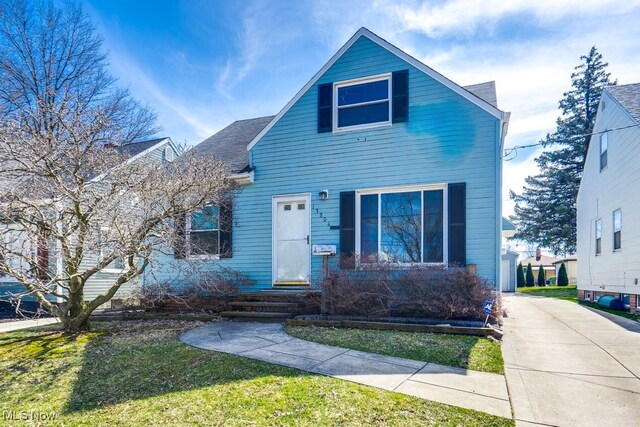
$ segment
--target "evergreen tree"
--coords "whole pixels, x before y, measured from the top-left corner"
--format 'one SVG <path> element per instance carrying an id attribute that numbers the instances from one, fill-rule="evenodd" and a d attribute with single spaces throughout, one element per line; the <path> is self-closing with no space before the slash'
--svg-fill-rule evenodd
<path id="1" fill-rule="evenodd" d="M 555 253 L 568 254 L 576 251 L 576 201 L 598 106 L 603 88 L 616 83 L 610 80 L 610 73 L 606 72 L 607 64 L 594 46 L 588 54 L 580 57 L 581 62 L 571 76 L 573 89 L 565 93 L 559 103 L 561 115 L 556 121 L 556 132 L 547 135 L 541 144 L 552 149 L 543 153 L 535 160 L 540 170 L 540 174 L 526 178 L 526 185 L 521 195 L 510 191 L 511 198 L 516 202 L 515 213 L 511 218 L 516 225 L 517 232 L 514 238 L 549 248 Z"/>
<path id="2" fill-rule="evenodd" d="M 568 274 L 564 263 L 562 263 L 560 269 L 559 268 L 558 281 L 558 286 L 568 286 L 569 283 Z"/>
<path id="3" fill-rule="evenodd" d="M 516 276 L 517 282 L 517 287 L 524 287 L 526 283 L 525 282 L 525 276 L 524 269 L 521 261 L 518 265 L 517 270 L 517 278 Z"/>
<path id="4" fill-rule="evenodd" d="M 546 285 L 546 281 L 544 269 L 542 265 L 540 265 L 538 270 L 537 283 L 538 286 L 544 286 Z"/>
<path id="5" fill-rule="evenodd" d="M 534 275 L 533 276 L 532 266 L 530 262 L 527 267 L 526 278 L 526 285 L 527 287 L 531 287 L 535 286 Z"/>

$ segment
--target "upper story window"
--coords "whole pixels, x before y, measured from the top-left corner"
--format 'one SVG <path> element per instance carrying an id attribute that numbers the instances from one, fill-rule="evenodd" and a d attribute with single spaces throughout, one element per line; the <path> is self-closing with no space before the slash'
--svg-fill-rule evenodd
<path id="1" fill-rule="evenodd" d="M 212 256 L 219 255 L 220 242 L 219 209 L 217 206 L 205 206 L 201 211 L 194 212 L 189 215 L 187 225 L 188 249 L 190 256 Z"/>
<path id="2" fill-rule="evenodd" d="M 608 132 L 605 132 L 600 135 L 600 171 L 601 171 L 607 166 L 608 140 Z"/>
<path id="3" fill-rule="evenodd" d="M 613 247 L 614 251 L 621 249 L 621 226 L 622 228 L 621 210 L 619 209 L 613 212 L 613 243 L 614 241 Z"/>
<path id="4" fill-rule="evenodd" d="M 172 148 L 170 148 L 172 147 L 168 145 L 164 148 L 163 153 L 163 157 L 166 162 L 172 162 L 174 159 L 174 153 Z"/>
<path id="5" fill-rule="evenodd" d="M 391 73 L 370 78 L 334 83 L 334 131 L 350 129 L 357 129 L 390 124 L 392 119 L 391 114 Z"/>
<path id="6" fill-rule="evenodd" d="M 597 219 L 595 222 L 595 253 L 596 255 L 600 255 L 601 253 L 602 223 L 601 219 Z"/>

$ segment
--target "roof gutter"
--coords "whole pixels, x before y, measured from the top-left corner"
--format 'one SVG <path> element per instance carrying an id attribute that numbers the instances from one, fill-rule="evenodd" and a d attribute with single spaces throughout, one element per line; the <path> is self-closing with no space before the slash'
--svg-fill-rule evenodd
<path id="1" fill-rule="evenodd" d="M 237 184 L 241 185 L 245 185 L 252 184 L 254 181 L 254 172 L 252 169 L 251 171 L 242 173 L 233 174 L 231 175 L 231 179 L 235 181 Z"/>

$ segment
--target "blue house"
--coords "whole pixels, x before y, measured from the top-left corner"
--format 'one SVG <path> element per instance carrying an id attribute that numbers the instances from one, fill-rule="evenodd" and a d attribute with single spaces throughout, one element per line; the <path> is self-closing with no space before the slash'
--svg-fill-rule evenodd
<path id="1" fill-rule="evenodd" d="M 361 27 L 276 116 L 237 121 L 195 147 L 196 152 L 216 155 L 229 163 L 241 187 L 232 209 L 211 207 L 187 217 L 185 239 L 186 254 L 159 253 L 161 267 L 151 273 L 156 281 L 167 279 L 175 271 L 169 266 L 184 256 L 212 266 L 219 265 L 236 269 L 256 281 L 251 291 L 285 287 L 314 287 L 322 273 L 322 257 L 311 254 L 316 245 L 335 245 L 342 268 L 354 268 L 353 255 L 360 259 L 374 257 L 399 264 L 424 263 L 475 267 L 477 273 L 493 283 L 499 284 L 501 247 L 501 153 L 510 115 L 497 108 L 494 82 L 461 87 L 368 30 Z M 218 229 L 222 217 L 233 217 L 231 230 Z"/>

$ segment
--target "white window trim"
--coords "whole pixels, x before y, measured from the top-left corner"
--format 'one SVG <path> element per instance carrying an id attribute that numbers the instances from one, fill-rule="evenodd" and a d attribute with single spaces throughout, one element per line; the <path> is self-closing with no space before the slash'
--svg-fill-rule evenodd
<path id="1" fill-rule="evenodd" d="M 168 162 L 173 162 L 175 159 L 175 154 L 172 147 L 169 144 L 165 146 L 163 150 L 163 156 L 165 161 Z M 166 154 L 170 152 L 170 156 Z"/>
<path id="2" fill-rule="evenodd" d="M 607 169 L 608 165 L 608 131 L 604 131 L 600 136 L 599 141 L 599 153 L 598 157 L 599 167 L 600 172 L 601 172 Z M 602 155 L 607 152 L 607 164 L 603 168 L 602 163 Z M 603 152 L 602 148 L 603 144 L 602 145 L 603 139 L 603 137 L 606 141 L 607 143 L 607 147 Z"/>
<path id="3" fill-rule="evenodd" d="M 192 217 L 192 213 L 189 213 L 186 218 L 185 225 L 185 247 L 187 255 L 186 258 L 193 260 L 220 260 L 220 253 L 216 254 L 209 254 L 193 255 L 191 252 L 191 233 Z M 218 252 L 220 252 L 220 209 L 218 205 L 218 229 L 213 230 L 200 230 L 203 231 L 218 231 Z"/>
<path id="4" fill-rule="evenodd" d="M 620 207 L 619 209 L 614 210 L 612 213 L 612 244 L 613 252 L 618 252 L 622 250 L 622 244 L 621 237 L 620 238 L 620 248 L 615 249 L 615 235 L 616 231 L 615 222 L 615 214 L 616 212 L 620 212 L 620 227 L 619 231 L 621 236 L 621 234 L 622 228 L 622 215 Z"/>
<path id="5" fill-rule="evenodd" d="M 431 266 L 448 266 L 448 197 L 447 184 L 427 184 L 429 185 L 387 187 L 356 190 L 356 222 L 355 220 L 356 232 L 355 252 L 358 259 L 361 254 L 361 196 L 365 195 L 376 194 L 380 195 L 390 193 L 421 191 L 421 224 L 424 224 L 424 196 L 423 191 L 436 190 L 443 190 L 443 261 L 435 263 L 415 262 L 398 262 L 393 264 L 400 266 L 412 266 L 416 265 Z M 378 247 L 380 247 L 381 238 L 381 234 L 380 197 L 378 197 Z M 424 227 L 421 227 L 421 256 L 423 255 L 424 245 Z"/>
<path id="6" fill-rule="evenodd" d="M 595 248 L 593 248 L 597 251 L 597 243 L 598 237 L 600 240 L 600 252 L 596 252 L 595 251 L 595 256 L 601 256 L 602 254 L 602 220 L 601 218 L 597 218 L 594 222 L 594 236 L 595 234 L 594 242 Z M 598 228 L 597 225 L 599 221 L 600 225 L 600 236 L 599 238 L 597 232 Z"/>
<path id="7" fill-rule="evenodd" d="M 123 267 L 122 269 L 116 268 L 112 268 L 106 267 L 99 271 L 107 273 L 116 273 L 121 274 L 127 271 L 126 264 L 123 256 L 119 258 L 122 258 Z M 100 240 L 99 257 L 99 263 L 104 259 L 104 248 Z M 99 232 L 101 234 L 100 239 L 102 239 L 102 231 L 109 231 L 111 227 L 100 227 Z"/>
<path id="8" fill-rule="evenodd" d="M 356 130 L 359 130 L 391 126 L 392 122 L 392 84 L 391 73 L 386 73 L 377 75 L 360 78 L 341 81 L 333 84 L 332 128 L 333 133 L 338 133 Z M 388 96 L 387 101 L 389 104 L 389 116 L 387 121 L 373 123 L 369 123 L 349 126 L 338 127 L 338 89 L 347 86 L 378 81 L 382 81 L 387 79 L 388 83 Z M 352 104 L 344 108 L 354 107 L 385 102 L 380 100 L 380 101 L 367 102 L 355 104 Z"/>

